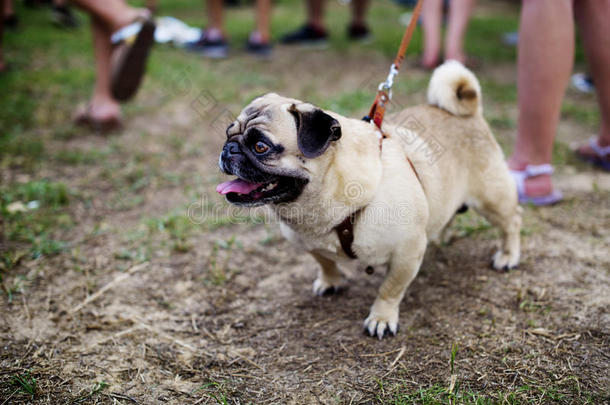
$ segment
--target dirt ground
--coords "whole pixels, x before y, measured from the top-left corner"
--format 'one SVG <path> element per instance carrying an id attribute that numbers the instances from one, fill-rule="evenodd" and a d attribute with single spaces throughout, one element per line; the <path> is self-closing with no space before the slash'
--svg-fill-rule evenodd
<path id="1" fill-rule="evenodd" d="M 222 177 L 215 165 L 224 136 L 215 123 L 193 111 L 192 99 L 176 96 L 162 110 L 131 115 L 126 132 L 109 139 L 93 134 L 50 141 L 49 149 L 102 150 L 112 141 L 113 149 L 102 162 L 85 165 L 45 164 L 40 175 L 58 181 L 79 192 L 66 209 L 74 225 L 56 232 L 57 238 L 68 242 L 68 248 L 53 257 L 24 258 L 3 277 L 5 286 L 21 279 L 20 291 L 0 299 L 0 404 L 115 403 L 119 404 L 292 403 L 424 403 L 430 396 L 439 402 L 520 403 L 607 403 L 610 399 L 610 253 L 610 176 L 584 166 L 562 165 L 557 176 L 557 185 L 566 195 L 566 202 L 551 208 L 525 208 L 522 263 L 518 269 L 505 273 L 491 271 L 488 264 L 499 234 L 471 212 L 453 226 L 461 236 L 447 246 L 429 249 L 420 272 L 402 302 L 399 335 L 380 341 L 362 334 L 362 324 L 384 274 L 363 275 L 346 268 L 350 286 L 337 296 L 313 297 L 311 290 L 317 263 L 282 239 L 276 225 L 249 219 L 231 225 L 227 207 L 213 190 Z M 329 93 L 361 81 L 360 71 L 346 72 L 339 67 L 343 57 L 313 54 L 324 62 L 325 80 L 318 84 Z M 562 143 L 584 139 L 582 133 L 589 129 L 577 122 L 563 120 L 559 136 Z M 481 67 L 482 77 L 514 83 L 514 66 Z M 155 167 L 145 186 L 126 189 L 120 183 L 132 181 L 141 167 Z M 36 379 L 36 395 L 31 396 L 15 383 L 15 375 Z M 291 71 L 305 83 L 320 74 L 296 63 Z M 493 128 L 503 145 L 510 143 L 515 129 Z M 283 93 L 306 98 L 307 89 L 294 83 Z M 515 119 L 515 106 L 501 106 L 485 98 L 491 114 L 503 107 Z M 403 77 L 425 80 L 427 74 L 406 70 Z M 370 59 L 371 67 L 384 72 L 387 61 Z M 290 51 L 279 49 L 276 59 L 291 61 Z M 208 216 L 202 219 L 188 209 L 203 207 Z M 157 95 L 145 87 L 142 101 Z M 168 138 L 169 131 L 180 138 L 175 145 Z M 231 112 L 239 112 L 240 105 L 231 105 Z M 4 177 L 27 175 L 5 172 Z M 280 72 L 283 65 L 268 68 Z"/>

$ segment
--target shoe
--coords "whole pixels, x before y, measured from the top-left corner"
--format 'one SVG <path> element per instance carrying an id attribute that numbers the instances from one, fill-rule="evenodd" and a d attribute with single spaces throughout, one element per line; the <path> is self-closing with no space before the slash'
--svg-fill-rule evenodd
<path id="1" fill-rule="evenodd" d="M 595 88 L 593 80 L 590 76 L 582 73 L 576 73 L 571 78 L 571 82 L 574 87 L 578 90 L 584 93 L 595 93 Z"/>
<path id="2" fill-rule="evenodd" d="M 365 42 L 371 39 L 370 31 L 366 25 L 354 24 L 350 24 L 347 29 L 347 35 L 350 40 L 354 41 L 358 41 Z"/>
<path id="3" fill-rule="evenodd" d="M 546 206 L 555 204 L 563 200 L 563 196 L 561 192 L 554 190 L 549 194 L 542 196 L 527 196 L 525 189 L 525 180 L 528 178 L 544 175 L 551 175 L 554 171 L 553 167 L 549 164 L 544 164 L 540 165 L 527 165 L 524 170 L 510 170 L 511 175 L 512 175 L 517 187 L 519 203 L 524 204 L 531 204 L 535 206 Z"/>
<path id="4" fill-rule="evenodd" d="M 79 20 L 76 17 L 72 12 L 71 8 L 64 6 L 53 6 L 51 13 L 51 19 L 53 24 L 61 28 L 66 28 L 70 29 L 73 28 L 77 28 L 80 24 Z"/>
<path id="5" fill-rule="evenodd" d="M 326 44 L 328 36 L 327 32 L 324 30 L 316 27 L 312 25 L 304 25 L 304 26 L 294 31 L 284 35 L 281 39 L 281 43 L 288 45 L 321 45 Z"/>
<path id="6" fill-rule="evenodd" d="M 250 39 L 246 42 L 246 46 L 245 48 L 247 52 L 255 56 L 263 58 L 268 58 L 271 56 L 273 47 L 272 47 L 271 43 L 267 42 L 257 42 Z"/>
<path id="7" fill-rule="evenodd" d="M 590 151 L 588 151 L 582 146 L 575 149 L 574 152 L 581 160 L 588 162 L 601 169 L 605 171 L 610 171 L 610 146 L 603 147 L 599 146 L 597 137 L 591 137 L 588 144 Z"/>
<path id="8" fill-rule="evenodd" d="M 502 35 L 502 42 L 503 44 L 508 46 L 515 47 L 518 45 L 519 39 L 519 33 L 515 31 L 513 32 L 507 32 Z"/>
<path id="9" fill-rule="evenodd" d="M 111 63 L 111 92 L 113 97 L 119 101 L 125 101 L 133 97 L 138 89 L 145 72 L 149 52 L 154 42 L 154 34 L 156 26 L 150 14 L 140 17 L 133 23 L 120 29 L 111 36 L 111 42 L 114 48 L 112 52 Z"/>
<path id="10" fill-rule="evenodd" d="M 15 29 L 17 28 L 19 24 L 19 20 L 16 14 L 9 14 L 11 15 L 6 15 L 4 18 L 4 26 L 9 29 Z"/>
<path id="11" fill-rule="evenodd" d="M 200 37 L 197 41 L 186 43 L 185 48 L 190 51 L 198 53 L 209 58 L 216 59 L 227 58 L 229 47 L 227 41 L 221 37 L 211 40 L 206 30 L 202 30 L 202 33 Z"/>

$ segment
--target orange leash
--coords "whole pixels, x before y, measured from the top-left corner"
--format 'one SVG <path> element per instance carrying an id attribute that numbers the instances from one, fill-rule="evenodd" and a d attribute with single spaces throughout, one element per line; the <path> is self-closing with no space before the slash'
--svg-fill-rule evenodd
<path id="1" fill-rule="evenodd" d="M 391 100 L 392 93 L 391 92 L 393 81 L 404 59 L 405 54 L 414 32 L 421 10 L 423 0 L 418 0 L 413 12 L 410 22 L 402 38 L 398 52 L 393 64 L 391 66 L 389 74 L 386 80 L 379 85 L 377 95 L 368 115 L 362 119 L 368 122 L 373 121 L 379 130 L 380 136 L 380 150 L 383 140 L 386 136 L 381 129 L 387 103 Z M 352 259 L 356 259 L 357 255 L 352 248 L 352 244 L 354 240 L 353 226 L 359 210 L 349 216 L 337 226 L 335 228 L 342 249 L 347 256 Z M 421 181 L 415 167 L 410 159 L 406 157 L 418 180 Z M 367 274 L 373 274 L 373 268 L 369 265 L 366 269 Z"/>
<path id="2" fill-rule="evenodd" d="M 381 132 L 381 128 L 387 104 L 391 99 L 392 95 L 391 88 L 392 88 L 394 79 L 404 59 L 406 52 L 411 40 L 421 12 L 422 5 L 424 0 L 418 0 L 412 14 L 410 22 L 402 38 L 399 49 L 393 63 L 390 68 L 390 71 L 386 80 L 379 85 L 377 94 L 374 102 L 370 109 L 369 113 L 364 119 L 368 121 L 372 120 Z"/>

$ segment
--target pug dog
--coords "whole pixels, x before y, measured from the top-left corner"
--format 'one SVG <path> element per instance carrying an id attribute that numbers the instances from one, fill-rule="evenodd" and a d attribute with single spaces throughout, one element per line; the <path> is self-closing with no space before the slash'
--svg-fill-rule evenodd
<path id="1" fill-rule="evenodd" d="M 435 69 L 429 84 L 427 104 L 408 108 L 388 117 L 383 127 L 384 137 L 373 123 L 344 117 L 331 111 L 325 111 L 309 103 L 271 93 L 254 99 L 227 129 L 227 137 L 218 162 L 222 172 L 238 178 L 218 185 L 217 190 L 232 204 L 243 206 L 268 206 L 278 219 L 282 234 L 290 241 L 308 251 L 321 266 L 313 285 L 314 293 L 320 295 L 339 290 L 342 278 L 338 264 L 357 259 L 362 268 L 387 267 L 387 272 L 363 326 L 366 333 L 380 338 L 398 332 L 399 306 L 407 288 L 419 270 L 428 242 L 440 242 L 445 228 L 462 207 L 472 207 L 502 231 L 502 244 L 491 260 L 493 268 L 507 270 L 518 266 L 520 254 L 521 209 L 518 204 L 516 186 L 510 174 L 502 152 L 482 114 L 480 85 L 472 73 L 457 61 L 450 61 Z"/>

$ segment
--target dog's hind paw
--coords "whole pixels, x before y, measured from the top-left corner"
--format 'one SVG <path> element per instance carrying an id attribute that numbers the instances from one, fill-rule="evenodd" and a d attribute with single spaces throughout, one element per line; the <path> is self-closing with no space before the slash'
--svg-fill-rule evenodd
<path id="1" fill-rule="evenodd" d="M 314 295 L 321 296 L 335 294 L 340 292 L 341 288 L 338 281 L 336 282 L 331 282 L 327 280 L 321 278 L 317 278 L 314 282 L 312 287 Z"/>
<path id="2" fill-rule="evenodd" d="M 495 253 L 491 263 L 492 267 L 496 270 L 502 270 L 507 271 L 513 269 L 517 267 L 519 263 L 519 254 L 515 254 L 507 253 L 501 250 L 500 250 Z"/>

